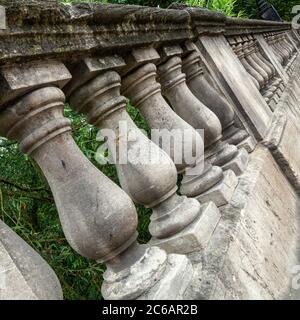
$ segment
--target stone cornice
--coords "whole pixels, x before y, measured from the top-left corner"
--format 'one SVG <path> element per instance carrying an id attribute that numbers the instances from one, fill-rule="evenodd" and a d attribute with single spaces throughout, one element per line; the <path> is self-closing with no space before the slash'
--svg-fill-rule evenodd
<path id="1" fill-rule="evenodd" d="M 91 3 L 62 4 L 55 1 L 1 1 L 0 4 L 6 6 L 7 18 L 7 29 L 0 31 L 0 65 L 11 61 L 15 62 L 19 60 L 30 60 L 40 58 L 56 58 L 62 60 L 70 61 L 75 57 L 86 56 L 94 52 L 100 52 L 105 54 L 110 51 L 126 51 L 138 46 L 144 46 L 183 41 L 192 37 L 192 33 L 189 26 L 189 15 L 186 11 L 170 10 L 138 6 Z"/>
<path id="2" fill-rule="evenodd" d="M 286 22 L 280 23 L 282 22 L 267 21 L 263 20 L 249 19 L 243 19 L 231 17 L 227 17 L 226 22 L 226 28 L 225 35 L 235 35 L 254 34 L 267 32 L 282 31 L 286 30 L 291 29 L 291 24 Z"/>
<path id="3" fill-rule="evenodd" d="M 190 20 L 191 26 L 196 36 L 207 34 L 211 35 L 216 34 L 224 33 L 225 29 L 226 17 L 223 13 L 196 7 L 190 7 L 186 5 L 182 4 L 178 4 L 174 3 L 168 8 L 175 9 L 188 12 L 190 16 Z"/>
<path id="4" fill-rule="evenodd" d="M 6 6 L 7 22 L 7 30 L 0 30 L 0 65 L 11 63 L 16 63 L 40 59 L 55 59 L 69 64 L 85 57 L 96 55 L 109 55 L 114 54 L 125 55 L 134 48 L 139 47 L 152 46 L 156 48 L 168 44 L 178 44 L 183 43 L 187 40 L 192 40 L 201 35 L 238 35 L 291 29 L 290 24 L 265 21 L 233 18 L 228 18 L 223 14 L 218 12 L 175 4 L 171 5 L 169 9 L 154 8 L 130 5 L 119 5 L 92 3 L 63 4 L 56 1 L 12 0 L 0 0 L 0 5 Z"/>

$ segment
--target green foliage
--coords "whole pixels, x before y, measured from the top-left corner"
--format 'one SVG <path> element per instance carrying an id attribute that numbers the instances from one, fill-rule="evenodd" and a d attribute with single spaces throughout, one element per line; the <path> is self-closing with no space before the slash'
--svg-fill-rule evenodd
<path id="1" fill-rule="evenodd" d="M 230 16 L 234 16 L 243 17 L 244 15 L 243 11 L 241 10 L 237 12 L 235 8 L 237 1 L 238 0 L 186 0 L 185 3 L 191 6 L 197 6 L 207 8 L 211 10 L 223 12 L 225 15 Z"/>
<path id="2" fill-rule="evenodd" d="M 286 21 L 291 21 L 292 17 L 293 17 L 292 10 L 293 6 L 298 5 L 299 5 L 299 0 L 289 0 L 285 1 L 281 0 L 267 0 L 267 2 L 273 5 L 278 12 L 282 19 Z M 260 19 L 260 18 L 257 5 L 256 0 L 238 0 L 236 6 L 236 10 L 243 10 L 248 17 L 254 19 Z"/>

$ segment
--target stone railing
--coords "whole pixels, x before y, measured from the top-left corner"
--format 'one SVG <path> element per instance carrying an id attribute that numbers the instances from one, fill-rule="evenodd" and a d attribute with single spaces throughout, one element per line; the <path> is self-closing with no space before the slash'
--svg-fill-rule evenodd
<path id="1" fill-rule="evenodd" d="M 52 1 L 17 1 L 0 1 L 6 7 L 7 29 L 0 31 L 0 52 L 1 96 L 0 135 L 19 141 L 21 150 L 31 156 L 41 168 L 51 188 L 65 235 L 70 245 L 83 256 L 107 265 L 102 288 L 103 296 L 108 299 L 172 299 L 210 297 L 200 284 L 196 289 L 192 277 L 199 279 L 199 257 L 225 229 L 218 231 L 225 213 L 238 208 L 234 199 L 239 192 L 239 185 L 243 186 L 250 155 L 257 148 L 264 146 L 269 149 L 295 190 L 299 192 L 297 165 L 287 159 L 273 140 L 275 133 L 284 132 L 276 124 L 286 117 L 286 112 L 280 117 L 285 99 L 297 93 L 299 82 L 299 34 L 291 29 L 291 24 L 229 18 L 220 13 L 177 5 L 164 9 L 132 6 L 85 3 L 65 5 Z M 86 115 L 89 123 L 100 129 L 111 128 L 119 139 L 119 121 L 127 123 L 127 134 L 136 137 L 128 146 L 129 163 L 116 165 L 122 189 L 105 176 L 86 159 L 71 137 L 70 121 L 63 116 L 63 106 L 67 101 L 73 109 Z M 141 112 L 151 129 L 189 129 L 193 134 L 176 147 L 182 150 L 190 145 L 195 149 L 204 149 L 204 153 L 191 163 L 174 164 L 175 147 L 168 150 L 148 139 L 136 126 L 125 110 L 126 98 Z M 37 298 L 61 298 L 61 293 L 55 276 L 29 250 L 22 253 L 28 261 L 36 259 L 37 272 L 50 274 L 22 291 L 23 297 L 29 297 L 28 290 Z M 147 247 L 137 244 L 137 216 L 133 201 L 152 209 L 151 222 L 149 228 L 152 238 Z M 148 162 L 149 150 L 161 158 L 159 165 Z M 6 238 L 1 235 L 0 242 L 9 256 L 16 248 L 5 245 Z M 49 297 L 43 290 L 45 281 L 56 288 Z M 182 174 L 183 178 L 177 194 L 177 174 Z M 12 293 L 0 290 L 0 297 L 13 297 Z M 204 169 L 199 173 L 197 169 L 204 157 Z M 289 105 L 296 115 L 294 100 L 290 100 Z M 204 129 L 203 139 L 195 129 Z M 209 262 L 204 272 L 209 276 Z M 18 291 L 18 286 L 11 286 L 12 290 Z M 49 293 L 49 286 L 44 289 Z"/>

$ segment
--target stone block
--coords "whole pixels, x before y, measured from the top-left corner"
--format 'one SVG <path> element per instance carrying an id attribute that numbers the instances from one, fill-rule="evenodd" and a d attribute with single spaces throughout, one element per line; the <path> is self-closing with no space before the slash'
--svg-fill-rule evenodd
<path id="1" fill-rule="evenodd" d="M 240 149 L 239 150 L 238 155 L 233 159 L 224 165 L 222 167 L 223 170 L 227 170 L 229 169 L 233 171 L 237 176 L 240 176 L 245 170 L 248 164 L 249 156 L 248 152 L 243 148 L 242 148 Z"/>
<path id="2" fill-rule="evenodd" d="M 190 283 L 192 279 L 193 273 L 193 268 L 191 263 L 187 257 L 183 255 L 171 254 L 168 257 L 167 263 L 165 271 L 162 275 L 160 280 L 146 293 L 139 297 L 138 300 L 182 300 L 186 290 Z"/>
<path id="3" fill-rule="evenodd" d="M 159 61 L 160 60 L 160 56 L 155 48 L 151 47 L 143 47 L 141 48 L 134 48 L 125 58 L 126 65 L 120 72 L 120 76 L 124 76 L 129 73 L 134 69 L 144 64 L 149 63 L 155 63 Z"/>
<path id="4" fill-rule="evenodd" d="M 56 61 L 35 61 L 28 63 L 18 64 L 14 66 L 4 66 L 0 68 L 0 74 L 1 78 L 0 83 L 0 105 L 6 104 L 10 101 L 15 99 L 21 95 L 23 95 L 32 90 L 38 88 L 45 86 L 56 86 L 61 88 L 71 79 L 71 75 L 63 63 Z"/>
<path id="5" fill-rule="evenodd" d="M 239 184 L 229 204 L 222 208 L 222 217 L 207 246 L 204 250 L 192 253 L 188 255 L 194 266 L 194 277 L 186 293 L 186 299 L 300 299 L 300 291 L 292 288 L 291 284 L 295 274 L 291 273 L 294 267 L 299 264 L 299 198 L 275 161 L 268 149 L 259 146 L 251 155 L 249 164 L 245 172 L 240 178 Z"/>
<path id="6" fill-rule="evenodd" d="M 238 179 L 234 172 L 232 170 L 228 170 L 224 172 L 224 176 L 223 178 L 218 184 L 211 188 L 206 192 L 205 192 L 195 198 L 201 203 L 204 203 L 210 201 L 214 202 L 217 207 L 219 207 L 229 203 L 230 200 L 238 183 Z"/>
<path id="7" fill-rule="evenodd" d="M 290 182 L 294 187 L 300 196 L 300 158 L 299 154 L 300 146 L 300 141 L 299 137 L 300 135 L 299 116 L 296 114 L 291 114 L 286 107 L 285 104 L 281 104 L 274 113 L 272 125 L 263 143 L 264 145 L 268 147 L 280 167 Z"/>
<path id="8" fill-rule="evenodd" d="M 254 138 L 250 136 L 247 137 L 247 138 L 240 142 L 237 146 L 239 149 L 243 148 L 249 153 L 251 153 L 255 148 L 257 144 Z"/>
<path id="9" fill-rule="evenodd" d="M 168 238 L 162 239 L 152 238 L 149 244 L 153 246 L 157 246 L 163 249 L 169 253 L 175 253 L 184 254 L 200 250 L 206 247 L 220 219 L 220 211 L 213 202 L 210 202 L 202 205 L 200 214 L 191 224 L 175 235 Z"/>

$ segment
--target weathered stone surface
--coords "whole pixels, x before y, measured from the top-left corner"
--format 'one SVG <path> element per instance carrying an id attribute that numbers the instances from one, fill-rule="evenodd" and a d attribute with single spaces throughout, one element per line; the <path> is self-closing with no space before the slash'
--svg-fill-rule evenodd
<path id="1" fill-rule="evenodd" d="M 201 206 L 201 212 L 199 216 L 195 219 L 193 223 L 188 226 L 180 232 L 173 236 L 167 239 L 162 239 L 152 238 L 149 244 L 159 247 L 170 253 L 188 253 L 199 250 L 203 249 L 207 246 L 214 231 L 220 219 L 220 211 L 212 201 Z"/>
<path id="2" fill-rule="evenodd" d="M 113 154 L 121 186 L 134 201 L 154 210 L 149 228 L 152 235 L 161 239 L 169 238 L 189 225 L 200 213 L 200 205 L 194 200 L 176 194 L 177 186 L 177 173 L 176 168 L 170 157 L 160 148 L 145 136 L 136 126 L 126 111 L 126 98 L 120 95 L 121 77 L 114 71 L 108 71 L 98 75 L 86 84 L 79 87 L 70 97 L 70 105 L 76 110 L 86 114 L 89 122 L 101 129 L 110 129 L 115 133 L 115 138 L 108 141 L 108 146 Z M 115 144 L 115 140 L 122 141 L 122 136 L 126 135 L 130 141 L 126 145 L 122 142 Z M 120 123 L 126 124 L 124 130 L 120 131 Z M 123 162 L 120 160 L 124 157 Z"/>
<path id="3" fill-rule="evenodd" d="M 102 293 L 105 299 L 111 300 L 148 299 L 152 300 L 173 299 L 181 299 L 191 280 L 193 272 L 192 265 L 186 256 L 173 254 L 168 256 L 166 252 L 156 247 L 143 246 L 135 247 L 131 253 L 125 253 L 123 260 L 124 263 L 121 270 L 118 267 L 113 269 L 111 264 L 104 274 L 104 283 L 102 287 Z"/>
<path id="4" fill-rule="evenodd" d="M 0 64 L 10 61 L 36 59 L 40 57 L 47 58 L 52 57 L 69 62 L 76 61 L 96 51 L 102 54 L 112 50 L 126 51 L 130 48 L 174 41 L 181 41 L 193 37 L 189 25 L 189 14 L 182 10 L 169 10 L 131 5 L 124 5 L 93 3 L 83 3 L 65 4 L 55 1 L 43 1 L 1 0 L 0 5 L 5 5 L 7 13 L 7 29 L 1 31 L 0 56 Z"/>
<path id="5" fill-rule="evenodd" d="M 249 75 L 228 45 L 225 38 L 222 36 L 214 37 L 202 36 L 196 43 L 204 58 L 207 62 L 219 81 L 230 94 L 240 112 L 251 128 L 252 131 L 258 140 L 263 138 L 271 122 L 272 113 L 268 106 L 252 81 Z"/>
<path id="6" fill-rule="evenodd" d="M 299 198 L 284 176 L 268 150 L 263 148 L 258 148 L 252 153 L 250 163 L 245 173 L 240 178 L 239 184 L 231 201 L 222 211 L 222 217 L 207 247 L 201 252 L 190 254 L 189 257 L 193 263 L 195 272 L 192 285 L 187 292 L 186 297 L 192 299 L 277 299 L 299 297 L 299 293 L 291 291 L 291 280 L 294 276 L 291 272 L 291 268 L 299 263 Z"/>
<path id="7" fill-rule="evenodd" d="M 237 145 L 239 147 L 237 148 L 242 148 L 246 149 L 247 152 L 250 153 L 254 150 L 257 144 L 254 138 L 250 136 L 244 140 Z"/>
<path id="8" fill-rule="evenodd" d="M 224 177 L 222 181 L 221 181 L 216 185 L 214 186 L 209 190 L 196 197 L 196 198 L 200 203 L 204 203 L 208 201 L 212 201 L 217 207 L 220 207 L 229 203 L 231 198 L 238 183 L 238 179 L 234 172 L 231 170 L 226 170 L 224 173 Z"/>
<path id="9" fill-rule="evenodd" d="M 274 113 L 272 124 L 266 137 L 263 142 L 270 150 L 278 164 L 298 193 L 300 195 L 300 159 L 299 155 L 300 145 L 299 137 L 300 131 L 299 119 L 300 121 L 299 101 L 298 94 L 294 95 L 299 89 L 295 77 L 293 77 L 290 82 L 285 92 Z M 296 68 L 299 70 L 300 65 Z"/>
<path id="10" fill-rule="evenodd" d="M 245 148 L 240 148 L 237 156 L 224 165 L 222 167 L 223 170 L 227 170 L 229 169 L 233 171 L 237 176 L 240 176 L 245 170 L 248 164 L 249 156 L 248 157 L 248 153 Z"/>
<path id="11" fill-rule="evenodd" d="M 0 300 L 58 300 L 62 299 L 62 292 L 59 281 L 51 268 L 31 247 L 0 220 Z"/>
<path id="12" fill-rule="evenodd" d="M 191 263 L 187 257 L 183 255 L 169 254 L 165 271 L 161 278 L 153 288 L 148 292 L 139 297 L 138 300 L 182 300 L 187 289 L 187 288 L 191 281 L 193 276 L 193 268 Z"/>
<path id="13" fill-rule="evenodd" d="M 258 35 L 254 35 L 255 39 L 257 40 L 265 54 L 267 55 L 273 66 L 276 70 L 276 71 L 287 84 L 288 78 L 285 72 L 280 63 L 274 54 L 270 46 L 268 46 L 268 45 L 262 34 L 256 34 Z"/>
<path id="14" fill-rule="evenodd" d="M 55 61 L 36 61 L 32 63 L 17 64 L 12 66 L 4 66 L 0 68 L 0 103 L 1 107 L 5 106 L 8 102 L 17 98 L 17 97 L 42 86 L 52 85 L 61 88 L 71 79 L 71 75 L 65 66 L 61 62 Z"/>

